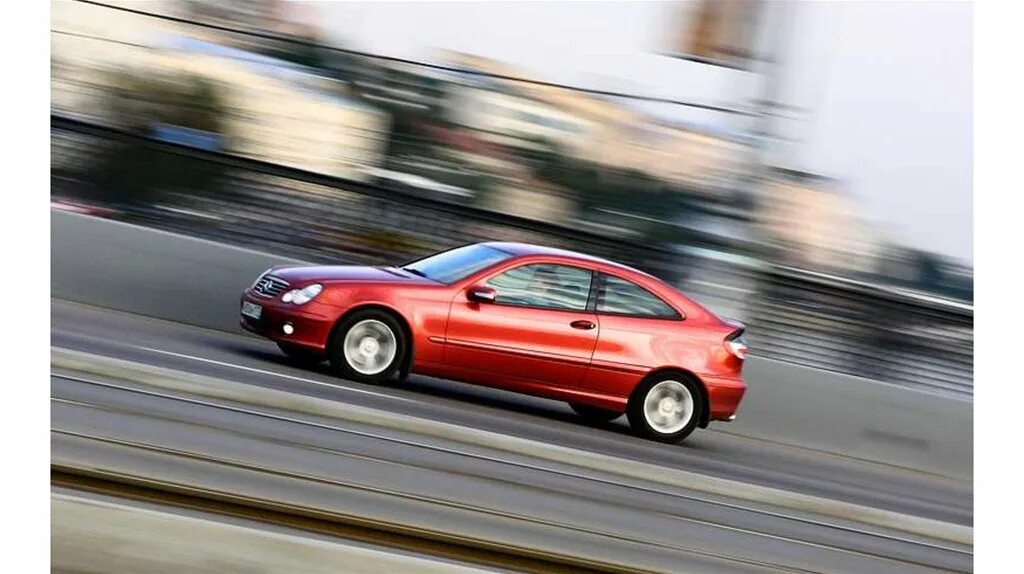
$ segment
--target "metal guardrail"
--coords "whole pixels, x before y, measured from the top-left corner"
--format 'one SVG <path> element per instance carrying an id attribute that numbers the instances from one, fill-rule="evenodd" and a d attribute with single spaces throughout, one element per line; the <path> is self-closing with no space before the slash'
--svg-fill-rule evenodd
<path id="1" fill-rule="evenodd" d="M 186 147 L 55 114 L 51 118 L 51 194 L 72 197 L 87 197 L 91 183 L 88 169 L 99 151 L 115 143 L 139 146 L 156 153 L 186 157 L 197 165 L 213 163 L 224 167 L 224 174 L 211 194 L 170 194 L 163 205 L 119 207 L 126 220 L 313 261 L 374 264 L 399 262 L 460 244 L 488 240 L 525 241 L 587 252 L 636 266 L 669 281 L 719 312 L 746 321 L 754 355 L 872 378 L 946 395 L 971 396 L 973 388 L 973 309 L 966 305 L 798 269 L 706 254 L 725 251 L 731 247 L 708 237 L 692 234 L 683 238 L 692 249 L 683 250 L 495 212 L 462 203 L 466 200 L 427 196 L 411 190 L 367 184 L 237 156 Z"/>
<path id="2" fill-rule="evenodd" d="M 769 267 L 761 273 L 758 297 L 752 298 L 748 321 L 752 348 L 760 356 L 866 377 L 947 395 L 973 396 L 973 306 L 912 293 L 903 293 L 882 287 L 786 267 Z"/>

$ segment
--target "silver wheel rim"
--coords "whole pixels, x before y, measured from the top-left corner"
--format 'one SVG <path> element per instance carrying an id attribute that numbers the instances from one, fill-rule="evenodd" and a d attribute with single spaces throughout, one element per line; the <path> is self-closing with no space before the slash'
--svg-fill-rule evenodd
<path id="1" fill-rule="evenodd" d="M 650 427 L 660 434 L 671 434 L 682 430 L 688 423 L 692 417 L 694 408 L 694 402 L 690 390 L 680 382 L 672 380 L 667 380 L 654 385 L 649 391 L 644 401 L 644 416 Z"/>
<path id="2" fill-rule="evenodd" d="M 378 320 L 369 319 L 358 322 L 349 329 L 343 341 L 343 351 L 346 361 L 351 368 L 362 375 L 374 375 L 382 372 L 388 368 L 394 360 L 397 350 L 397 340 L 390 327 Z"/>

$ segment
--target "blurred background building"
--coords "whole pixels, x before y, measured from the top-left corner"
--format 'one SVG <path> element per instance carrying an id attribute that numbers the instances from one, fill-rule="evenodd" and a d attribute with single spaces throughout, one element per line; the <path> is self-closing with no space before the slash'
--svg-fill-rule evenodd
<path id="1" fill-rule="evenodd" d="M 146 3 L 144 12 L 175 17 L 167 20 L 133 12 L 140 6 L 129 2 L 111 3 L 128 11 L 68 0 L 53 2 L 52 65 L 52 106 L 54 111 L 171 140 L 355 181 L 379 181 L 533 219 L 577 225 L 643 237 L 673 229 L 720 236 L 724 242 L 745 238 L 769 249 L 771 256 L 789 264 L 844 273 L 885 277 L 901 265 L 876 225 L 870 223 L 840 180 L 773 165 L 753 188 L 747 175 L 758 141 L 747 134 L 665 118 L 645 112 L 627 100 L 550 85 L 512 65 L 481 56 L 448 50 L 441 51 L 443 66 L 425 66 L 339 51 L 324 42 L 316 5 L 265 0 L 218 2 L 160 0 Z M 687 58 L 750 67 L 756 2 L 700 2 L 694 24 L 678 37 Z M 760 201 L 750 199 L 754 187 L 764 194 Z"/>
<path id="2" fill-rule="evenodd" d="M 109 19 L 96 6 L 71 2 L 56 2 L 53 25 L 64 33 L 55 35 L 54 60 L 61 63 L 52 76 L 52 104 L 54 108 L 113 125 L 154 131 L 160 124 L 169 133 L 162 114 L 177 114 L 173 108 L 215 107 L 216 127 L 195 125 L 203 114 L 180 114 L 175 128 L 204 131 L 220 150 L 291 167 L 358 180 L 367 178 L 365 168 L 382 165 L 387 139 L 389 117 L 387 113 L 346 95 L 346 87 L 318 70 L 233 45 L 230 39 L 192 30 L 179 24 L 119 12 Z M 270 3 L 241 3 L 241 17 L 248 22 L 265 13 Z M 190 83 L 203 85 L 203 96 L 189 101 L 173 101 Z M 177 7 L 190 14 L 192 5 L 154 2 L 147 8 L 168 11 Z"/>
<path id="3" fill-rule="evenodd" d="M 878 273 L 883 239 L 880 230 L 870 224 L 859 212 L 859 204 L 841 191 L 841 183 L 818 175 L 777 168 L 772 170 L 766 183 L 767 193 L 773 200 L 760 210 L 759 218 L 767 244 L 775 248 L 776 256 L 787 263 L 794 266 L 845 271 L 860 275 Z"/>
<path id="4" fill-rule="evenodd" d="M 764 3 L 747 0 L 690 3 L 680 9 L 692 17 L 675 38 L 672 55 L 767 78 L 750 106 L 714 111 L 744 121 L 692 122 L 642 106 L 637 97 L 553 84 L 522 66 L 440 46 L 431 62 L 366 54 L 346 48 L 323 29 L 322 5 L 271 0 L 111 2 L 107 5 L 57 0 L 51 3 L 51 105 L 55 123 L 52 164 L 55 197 L 104 209 L 110 215 L 231 241 L 293 252 L 308 258 L 378 261 L 416 255 L 460 241 L 492 238 L 534 240 L 598 252 L 650 269 L 728 314 L 755 321 L 779 310 L 760 303 L 783 292 L 767 292 L 760 275 L 766 266 L 800 270 L 804 278 L 830 276 L 830 289 L 854 289 L 849 282 L 961 301 L 973 300 L 972 269 L 945 257 L 900 245 L 848 192 L 847 183 L 824 174 L 806 173 L 770 150 L 780 106 L 773 80 L 779 63 L 761 54 L 765 29 L 786 38 L 786 28 L 764 18 Z M 188 157 L 157 147 L 162 142 L 195 151 Z M 838 295 L 827 303 L 835 316 L 846 301 Z M 835 323 L 828 337 L 840 337 L 848 325 Z M 238 165 L 224 158 L 264 162 Z"/>

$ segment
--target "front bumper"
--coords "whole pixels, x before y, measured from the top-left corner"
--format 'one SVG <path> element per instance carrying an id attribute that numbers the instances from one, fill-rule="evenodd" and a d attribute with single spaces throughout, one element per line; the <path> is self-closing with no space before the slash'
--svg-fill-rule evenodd
<path id="1" fill-rule="evenodd" d="M 239 324 L 244 329 L 277 342 L 284 342 L 320 351 L 324 350 L 336 317 L 336 309 L 317 303 L 315 300 L 300 306 L 256 295 L 247 288 L 242 294 L 239 301 Z M 261 306 L 262 310 L 258 320 L 241 314 L 241 305 L 244 300 Z M 289 335 L 283 328 L 291 324 L 292 331 Z"/>

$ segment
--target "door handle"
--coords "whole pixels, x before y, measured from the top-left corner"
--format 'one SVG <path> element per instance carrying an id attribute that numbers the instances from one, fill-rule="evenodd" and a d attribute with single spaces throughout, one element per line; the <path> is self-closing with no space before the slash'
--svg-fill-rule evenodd
<path id="1" fill-rule="evenodd" d="M 587 320 L 578 320 L 570 323 L 570 326 L 577 329 L 588 330 L 593 329 L 597 326 L 595 323 Z"/>

